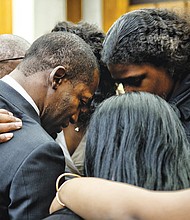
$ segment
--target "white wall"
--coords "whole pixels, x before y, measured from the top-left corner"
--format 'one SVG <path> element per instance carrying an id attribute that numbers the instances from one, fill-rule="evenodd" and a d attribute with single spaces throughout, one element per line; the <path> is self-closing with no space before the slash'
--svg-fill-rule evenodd
<path id="1" fill-rule="evenodd" d="M 13 0 L 13 34 L 19 35 L 27 40 L 31 43 L 37 38 L 46 33 L 50 32 L 53 28 L 57 22 L 61 21 L 66 20 L 66 0 Z M 82 20 L 92 23 L 97 24 L 102 29 L 102 0 L 82 0 L 82 13 L 83 15 Z"/>
<path id="2" fill-rule="evenodd" d="M 34 19 L 35 25 L 35 29 L 34 38 L 36 38 L 42 35 L 51 31 L 54 27 L 57 22 L 62 21 L 66 19 L 66 13 L 65 0 L 34 0 L 35 2 L 34 8 L 35 14 Z"/>
<path id="3" fill-rule="evenodd" d="M 13 27 L 13 34 L 19 35 L 29 41 L 30 43 L 33 42 L 34 36 L 34 1 L 32 0 L 13 0 L 13 23 L 12 21 Z"/>
<path id="4" fill-rule="evenodd" d="M 82 10 L 83 18 L 82 18 L 83 20 L 88 22 L 91 23 L 97 24 L 101 29 L 102 27 L 102 0 L 83 0 L 82 3 Z"/>
<path id="5" fill-rule="evenodd" d="M 27 40 L 31 43 L 37 38 L 46 33 L 51 31 L 55 25 L 58 21 L 62 21 L 66 19 L 66 1 L 64 0 L 13 0 L 13 34 L 19 35 Z"/>

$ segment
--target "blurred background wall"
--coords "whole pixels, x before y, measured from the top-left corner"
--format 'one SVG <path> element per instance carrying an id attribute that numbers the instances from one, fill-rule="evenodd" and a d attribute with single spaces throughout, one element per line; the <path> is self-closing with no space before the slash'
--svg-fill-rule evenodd
<path id="1" fill-rule="evenodd" d="M 124 13 L 133 10 L 146 7 L 167 8 L 177 11 L 179 13 L 190 13 L 190 0 L 119 0 L 0 0 L 0 34 L 8 33 L 12 33 L 23 37 L 31 43 L 37 38 L 42 35 L 46 33 L 51 31 L 57 22 L 65 20 L 76 22 L 82 20 L 97 24 L 101 28 L 106 32 L 116 19 Z"/>

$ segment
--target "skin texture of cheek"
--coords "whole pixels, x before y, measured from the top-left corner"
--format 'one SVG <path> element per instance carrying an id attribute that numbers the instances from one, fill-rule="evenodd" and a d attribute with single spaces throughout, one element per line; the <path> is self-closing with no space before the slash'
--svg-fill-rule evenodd
<path id="1" fill-rule="evenodd" d="M 50 104 L 46 106 L 43 112 L 43 115 L 41 115 L 41 121 L 42 125 L 48 133 L 58 132 L 59 127 L 62 127 L 60 126 L 68 121 L 69 121 L 70 115 L 70 101 L 68 97 L 63 98 L 65 99 L 57 99 L 51 102 L 50 103 Z"/>
<path id="2" fill-rule="evenodd" d="M 167 98 L 172 91 L 173 89 L 173 81 L 168 78 L 164 77 L 156 81 L 154 91 L 156 92 L 154 93 L 165 99 L 167 99 Z"/>

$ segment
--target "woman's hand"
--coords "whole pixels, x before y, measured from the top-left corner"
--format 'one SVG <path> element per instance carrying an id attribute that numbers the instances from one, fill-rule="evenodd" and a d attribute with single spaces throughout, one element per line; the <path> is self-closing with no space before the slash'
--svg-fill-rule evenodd
<path id="1" fill-rule="evenodd" d="M 12 113 L 4 109 L 0 109 L 0 143 L 1 143 L 5 142 L 9 140 L 13 137 L 13 133 L 12 133 L 8 131 L 12 131 L 20 129 L 22 126 L 22 121 L 18 118 L 14 117 Z"/>
<path id="2" fill-rule="evenodd" d="M 65 208 L 63 206 L 59 204 L 56 198 L 57 197 L 55 197 L 51 204 L 49 211 L 50 214 L 60 209 Z"/>

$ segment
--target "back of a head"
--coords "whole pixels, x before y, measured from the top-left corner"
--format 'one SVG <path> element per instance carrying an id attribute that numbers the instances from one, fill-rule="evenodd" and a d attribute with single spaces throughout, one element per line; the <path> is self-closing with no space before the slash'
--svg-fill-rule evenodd
<path id="1" fill-rule="evenodd" d="M 15 58 L 24 57 L 25 54 L 27 50 L 30 46 L 30 43 L 23 38 L 19 36 L 10 34 L 3 34 L 1 35 L 0 36 L 0 60 L 10 59 Z"/>
<path id="2" fill-rule="evenodd" d="M 27 52 L 25 57 L 18 67 L 18 69 L 22 71 L 26 76 L 33 74 L 37 72 L 48 70 L 56 67 L 57 66 L 64 66 L 66 73 L 68 79 L 73 79 L 73 81 L 80 82 L 89 83 L 93 82 L 94 70 L 99 68 L 95 57 L 89 46 L 80 38 L 74 34 L 69 33 L 65 32 L 53 32 L 44 35 L 37 39 L 31 46 Z"/>
<path id="3" fill-rule="evenodd" d="M 104 101 L 95 111 L 91 119 L 89 126 L 86 148 L 85 167 L 87 176 L 93 176 L 128 183 L 150 189 L 159 190 L 173 190 L 185 188 L 190 186 L 189 180 L 190 176 L 190 165 L 188 144 L 184 130 L 176 114 L 166 101 L 157 96 L 147 93 L 142 92 L 138 93 L 133 92 L 118 96 L 114 96 Z"/>
<path id="4" fill-rule="evenodd" d="M 156 67 L 163 67 L 172 78 L 181 78 L 185 75 L 189 74 L 190 70 L 190 25 L 187 19 L 183 18 L 171 11 L 164 9 L 141 9 L 139 10 L 132 11 L 121 16 L 112 26 L 108 32 L 105 40 L 102 55 L 103 61 L 108 64 L 141 64 L 150 64 Z"/>
<path id="5" fill-rule="evenodd" d="M 30 46 L 30 43 L 23 38 L 19 36 L 10 34 L 3 34 L 1 35 L 0 36 L 0 77 L 2 77 L 5 75 L 10 73 L 18 64 L 25 55 L 25 54 L 27 50 Z"/>

